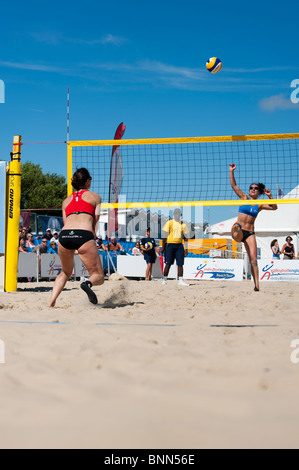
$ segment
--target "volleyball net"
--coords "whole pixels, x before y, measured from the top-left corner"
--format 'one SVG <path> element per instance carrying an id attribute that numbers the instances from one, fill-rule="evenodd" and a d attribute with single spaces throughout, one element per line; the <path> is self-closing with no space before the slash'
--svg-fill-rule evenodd
<path id="1" fill-rule="evenodd" d="M 269 134 L 267 135 L 256 135 L 155 139 L 135 139 L 88 141 L 68 141 L 68 194 L 72 193 L 71 178 L 73 173 L 77 168 L 86 167 L 92 175 L 92 190 L 100 194 L 103 202 L 102 208 L 154 207 L 193 206 L 219 206 L 236 205 L 240 203 L 231 187 L 229 177 L 229 164 L 236 163 L 235 175 L 237 185 L 247 194 L 251 183 L 262 182 L 272 193 L 275 203 L 299 203 L 299 134 Z M 117 203 L 109 204 L 109 188 L 111 173 L 111 159 L 112 147 L 119 144 L 121 156 L 121 187 L 117 188 L 120 196 Z M 262 204 L 267 196 L 261 196 L 257 203 Z"/>

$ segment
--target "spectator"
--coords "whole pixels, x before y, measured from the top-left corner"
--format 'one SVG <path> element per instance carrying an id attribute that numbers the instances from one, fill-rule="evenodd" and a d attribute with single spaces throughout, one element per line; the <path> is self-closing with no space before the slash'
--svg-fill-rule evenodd
<path id="1" fill-rule="evenodd" d="M 46 233 L 42 236 L 44 237 L 49 241 L 51 240 L 52 236 L 51 228 L 47 228 Z"/>
<path id="2" fill-rule="evenodd" d="M 279 259 L 280 257 L 280 251 L 278 243 L 278 241 L 279 240 L 275 239 L 271 242 L 271 249 L 273 254 L 273 258 Z"/>
<path id="3" fill-rule="evenodd" d="M 36 253 L 38 250 L 41 253 L 47 253 L 48 251 L 48 247 L 47 245 L 48 241 L 46 237 L 43 237 L 41 243 L 42 244 L 37 245 L 33 248 L 32 252 Z"/>
<path id="4" fill-rule="evenodd" d="M 24 238 L 22 236 L 19 241 L 19 252 L 28 253 L 28 250 L 25 244 L 26 242 Z"/>
<path id="5" fill-rule="evenodd" d="M 162 274 L 163 274 L 164 262 L 163 257 L 161 251 L 161 247 L 159 246 L 157 246 L 155 250 L 156 252 L 156 257 L 160 264 Z"/>
<path id="6" fill-rule="evenodd" d="M 25 239 L 26 242 L 27 238 L 27 232 L 26 227 L 22 226 L 19 229 L 19 238 L 21 238 L 21 237 Z"/>
<path id="7" fill-rule="evenodd" d="M 58 241 L 59 241 L 58 239 L 59 235 L 57 231 L 55 229 L 52 234 L 52 238 L 50 240 L 50 245 L 53 240 L 56 244 L 58 248 Z"/>
<path id="8" fill-rule="evenodd" d="M 49 247 L 47 252 L 51 254 L 58 254 L 58 246 L 55 241 L 51 240 L 50 243 L 50 247 Z"/>
<path id="9" fill-rule="evenodd" d="M 125 253 L 125 249 L 123 247 L 120 243 L 116 241 L 116 237 L 112 237 L 110 243 L 108 243 L 108 251 L 114 251 L 116 252 L 121 251 L 119 252 Z"/>
<path id="10" fill-rule="evenodd" d="M 32 233 L 28 233 L 26 237 L 26 241 L 25 245 L 28 251 L 31 252 L 35 247 L 36 246 L 34 242 L 34 238 Z"/>
<path id="11" fill-rule="evenodd" d="M 105 245 L 104 244 L 101 236 L 97 236 L 99 237 L 96 237 L 96 244 L 98 249 L 102 251 L 107 251 L 107 246 Z"/>
<path id="12" fill-rule="evenodd" d="M 286 238 L 286 242 L 283 246 L 281 252 L 284 256 L 283 259 L 285 259 L 290 260 L 295 259 L 295 250 L 294 245 L 290 242 L 292 242 L 292 238 L 291 236 L 287 236 Z"/>
<path id="13" fill-rule="evenodd" d="M 135 246 L 130 250 L 132 251 L 132 255 L 140 255 L 142 254 L 140 248 L 140 243 L 138 240 L 135 244 Z"/>
<path id="14" fill-rule="evenodd" d="M 41 244 L 35 246 L 35 248 L 31 251 L 35 253 L 39 252 L 39 274 L 41 274 L 41 256 L 42 252 L 43 254 L 48 252 L 48 247 L 47 245 L 48 241 L 46 237 L 42 237 L 42 239 Z"/>

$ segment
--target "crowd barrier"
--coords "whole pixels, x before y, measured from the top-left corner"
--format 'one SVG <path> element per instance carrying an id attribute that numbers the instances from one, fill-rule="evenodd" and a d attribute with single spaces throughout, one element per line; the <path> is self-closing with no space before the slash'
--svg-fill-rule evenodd
<path id="1" fill-rule="evenodd" d="M 240 281 L 247 278 L 246 264 L 246 260 L 238 259 L 208 258 L 198 258 L 186 257 L 184 264 L 184 278 L 188 280 L 203 280 Z M 56 254 L 41 254 L 40 259 L 37 253 L 19 253 L 18 278 L 53 279 L 61 272 L 61 265 L 59 256 Z M 138 278 L 145 279 L 146 263 L 143 256 L 120 255 L 113 252 L 99 252 L 102 265 L 106 273 L 110 274 L 116 270 L 119 274 L 128 278 Z M 299 281 L 299 260 L 283 260 L 263 259 L 258 261 L 259 273 L 260 281 L 268 282 L 275 281 Z M 74 267 L 72 276 L 75 278 L 88 277 L 89 273 L 77 254 L 74 259 Z M 162 278 L 163 274 L 163 264 L 161 261 L 158 257 L 153 266 L 152 278 Z M 175 263 L 170 269 L 168 279 L 177 279 L 177 267 Z"/>

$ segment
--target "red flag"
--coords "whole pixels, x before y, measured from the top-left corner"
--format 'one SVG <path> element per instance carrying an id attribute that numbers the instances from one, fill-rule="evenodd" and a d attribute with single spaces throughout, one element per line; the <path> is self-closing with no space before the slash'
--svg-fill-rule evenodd
<path id="1" fill-rule="evenodd" d="M 123 171 L 121 153 L 119 145 L 114 145 L 112 151 L 111 163 L 110 172 L 109 195 L 109 203 L 118 203 L 118 200 L 122 183 L 123 177 Z M 110 235 L 118 230 L 118 208 L 109 210 L 107 236 L 109 240 Z M 114 140 L 120 140 L 123 136 L 126 128 L 124 124 L 120 123 L 115 133 Z"/>

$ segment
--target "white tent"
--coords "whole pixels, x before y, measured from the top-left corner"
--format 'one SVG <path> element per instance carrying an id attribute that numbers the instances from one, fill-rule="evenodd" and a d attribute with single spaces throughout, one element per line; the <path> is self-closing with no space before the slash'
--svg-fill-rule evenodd
<path id="1" fill-rule="evenodd" d="M 260 254 L 261 258 L 272 258 L 272 254 L 270 244 L 273 239 L 277 239 L 281 249 L 287 236 L 291 236 L 295 247 L 295 252 L 297 257 L 299 245 L 299 204 L 279 204 L 277 211 L 270 211 L 264 210 L 259 213 L 255 223 L 255 231 L 257 243 L 257 247 L 260 248 Z M 207 228 L 205 233 L 210 235 L 211 238 L 217 238 L 221 237 L 231 239 L 230 231 L 233 224 L 237 219 L 237 214 L 236 217 L 222 221 Z M 298 198 L 299 185 L 282 199 L 291 199 L 295 193 Z M 236 215 L 238 211 L 238 206 L 236 206 Z"/>

